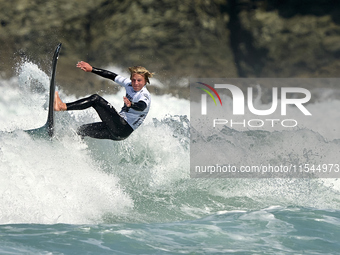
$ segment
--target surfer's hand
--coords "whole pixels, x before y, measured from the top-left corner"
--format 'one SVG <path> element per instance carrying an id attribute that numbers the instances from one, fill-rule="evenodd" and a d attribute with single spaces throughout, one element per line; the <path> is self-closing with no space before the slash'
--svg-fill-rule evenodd
<path id="1" fill-rule="evenodd" d="M 124 102 L 125 103 L 127 107 L 131 107 L 131 103 L 129 99 L 128 98 L 124 96 L 123 98 Z"/>
<path id="2" fill-rule="evenodd" d="M 92 72 L 92 66 L 89 64 L 83 61 L 81 61 L 77 63 L 77 67 L 81 69 L 86 72 Z"/>

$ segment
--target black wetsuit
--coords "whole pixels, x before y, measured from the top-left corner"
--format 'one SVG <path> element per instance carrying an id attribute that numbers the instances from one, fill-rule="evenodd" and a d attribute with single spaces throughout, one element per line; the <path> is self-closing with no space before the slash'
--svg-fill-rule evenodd
<path id="1" fill-rule="evenodd" d="M 101 139 L 122 140 L 128 137 L 134 130 L 128 123 L 115 109 L 112 105 L 100 96 L 95 94 L 85 98 L 81 99 L 71 103 L 67 103 L 67 110 L 83 110 L 90 107 L 94 108 L 103 122 L 99 122 L 88 124 L 83 125 L 78 129 L 77 133 L 82 136 L 88 136 L 94 138 Z M 111 79 L 113 82 L 118 75 L 112 72 L 105 70 L 93 67 L 92 72 L 105 78 Z M 145 102 L 140 101 L 133 104 L 131 108 L 137 111 L 141 111 L 145 110 L 147 106 Z M 128 111 L 128 110 L 126 105 L 122 108 Z"/>

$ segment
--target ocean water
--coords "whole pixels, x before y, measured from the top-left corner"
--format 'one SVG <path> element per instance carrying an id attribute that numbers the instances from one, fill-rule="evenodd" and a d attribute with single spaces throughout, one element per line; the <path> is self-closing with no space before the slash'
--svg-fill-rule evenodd
<path id="1" fill-rule="evenodd" d="M 99 120 L 94 110 L 63 112 L 56 113 L 56 134 L 54 139 L 48 140 L 31 137 L 22 130 L 42 127 L 46 120 L 48 76 L 32 63 L 26 62 L 21 65 L 16 76 L 9 80 L 0 79 L 0 254 L 340 254 L 340 182 L 337 178 L 321 179 L 248 179 L 234 178 L 196 179 L 190 178 L 190 145 L 189 101 L 167 95 L 153 96 L 151 110 L 144 124 L 126 140 L 119 142 L 78 137 L 75 130 L 82 124 Z M 232 130 L 231 143 L 248 145 L 236 151 L 235 155 L 253 155 L 253 141 L 265 141 L 262 148 L 268 154 L 271 148 L 277 152 L 271 157 L 300 158 L 325 158 L 338 161 L 340 149 L 340 134 L 338 125 L 324 124 L 328 117 L 339 118 L 340 100 L 332 99 L 310 104 L 318 121 L 312 125 L 305 120 L 305 128 L 267 133 L 245 130 Z M 106 99 L 119 109 L 122 104 L 123 90 L 115 95 L 103 95 Z M 63 94 L 62 84 L 57 84 L 63 101 L 75 100 L 75 96 Z M 291 151 L 292 141 L 296 141 L 295 151 Z M 305 147 L 301 137 L 309 140 Z"/>

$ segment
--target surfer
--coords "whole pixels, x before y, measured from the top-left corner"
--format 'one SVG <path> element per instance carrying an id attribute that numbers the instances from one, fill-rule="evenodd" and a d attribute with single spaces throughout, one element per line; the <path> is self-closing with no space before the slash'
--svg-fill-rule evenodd
<path id="1" fill-rule="evenodd" d="M 141 125 L 149 111 L 151 100 L 150 94 L 145 85 L 149 83 L 149 78 L 153 76 L 153 74 L 143 67 L 139 66 L 130 67 L 130 80 L 112 72 L 100 68 L 96 68 L 81 60 L 76 66 L 86 72 L 91 72 L 113 81 L 126 88 L 126 96 L 123 97 L 124 104 L 119 114 L 114 107 L 102 97 L 96 94 L 90 96 L 70 103 L 64 103 L 60 98 L 58 92 L 55 92 L 54 110 L 57 111 L 83 110 L 93 106 L 102 121 L 83 125 L 78 129 L 77 133 L 82 136 L 88 136 L 93 138 L 102 139 L 122 140 L 126 138 Z"/>

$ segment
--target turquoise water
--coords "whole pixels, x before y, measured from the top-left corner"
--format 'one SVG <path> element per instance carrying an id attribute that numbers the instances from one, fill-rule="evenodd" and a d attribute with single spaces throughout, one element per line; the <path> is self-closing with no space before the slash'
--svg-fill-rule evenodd
<path id="1" fill-rule="evenodd" d="M 339 238 L 339 226 L 340 222 L 339 211 L 333 210 L 318 210 L 310 208 L 288 207 L 273 207 L 250 211 L 234 211 L 217 213 L 194 220 L 186 220 L 175 222 L 151 223 L 125 223 L 81 225 L 61 224 L 53 225 L 21 224 L 0 226 L 1 239 L 0 246 L 0 254 L 136 254 L 338 254 L 340 249 Z"/>
<path id="2" fill-rule="evenodd" d="M 189 171 L 189 101 L 165 95 L 152 97 L 152 109 L 144 124 L 127 140 L 120 142 L 79 138 L 74 132 L 79 125 L 97 120 L 94 110 L 56 113 L 56 136 L 52 141 L 31 137 L 21 130 L 41 127 L 46 122 L 46 94 L 44 90 L 48 85 L 48 77 L 31 63 L 25 63 L 16 77 L 10 80 L 0 80 L 0 254 L 340 254 L 340 181 L 336 179 L 191 179 Z M 235 131 L 231 143 L 239 145 L 234 155 L 254 157 L 253 140 L 264 143 L 259 147 L 265 153 L 272 151 L 288 159 L 297 160 L 304 157 L 333 159 L 338 157 L 340 149 L 338 126 L 327 125 L 327 130 L 322 130 L 324 111 L 335 118 L 339 117 L 337 100 L 311 104 L 314 116 L 319 116 L 319 121 L 313 125 L 313 129 L 302 129 L 281 133 L 267 133 Z M 120 91 L 117 95 L 103 95 L 114 105 L 120 108 L 124 92 Z M 65 95 L 61 89 L 60 95 L 66 102 L 76 98 L 71 95 Z M 307 137 L 309 142 L 304 145 L 300 137 Z M 296 146 L 291 150 L 292 141 L 296 141 Z M 277 144 L 278 136 L 283 140 Z"/>

